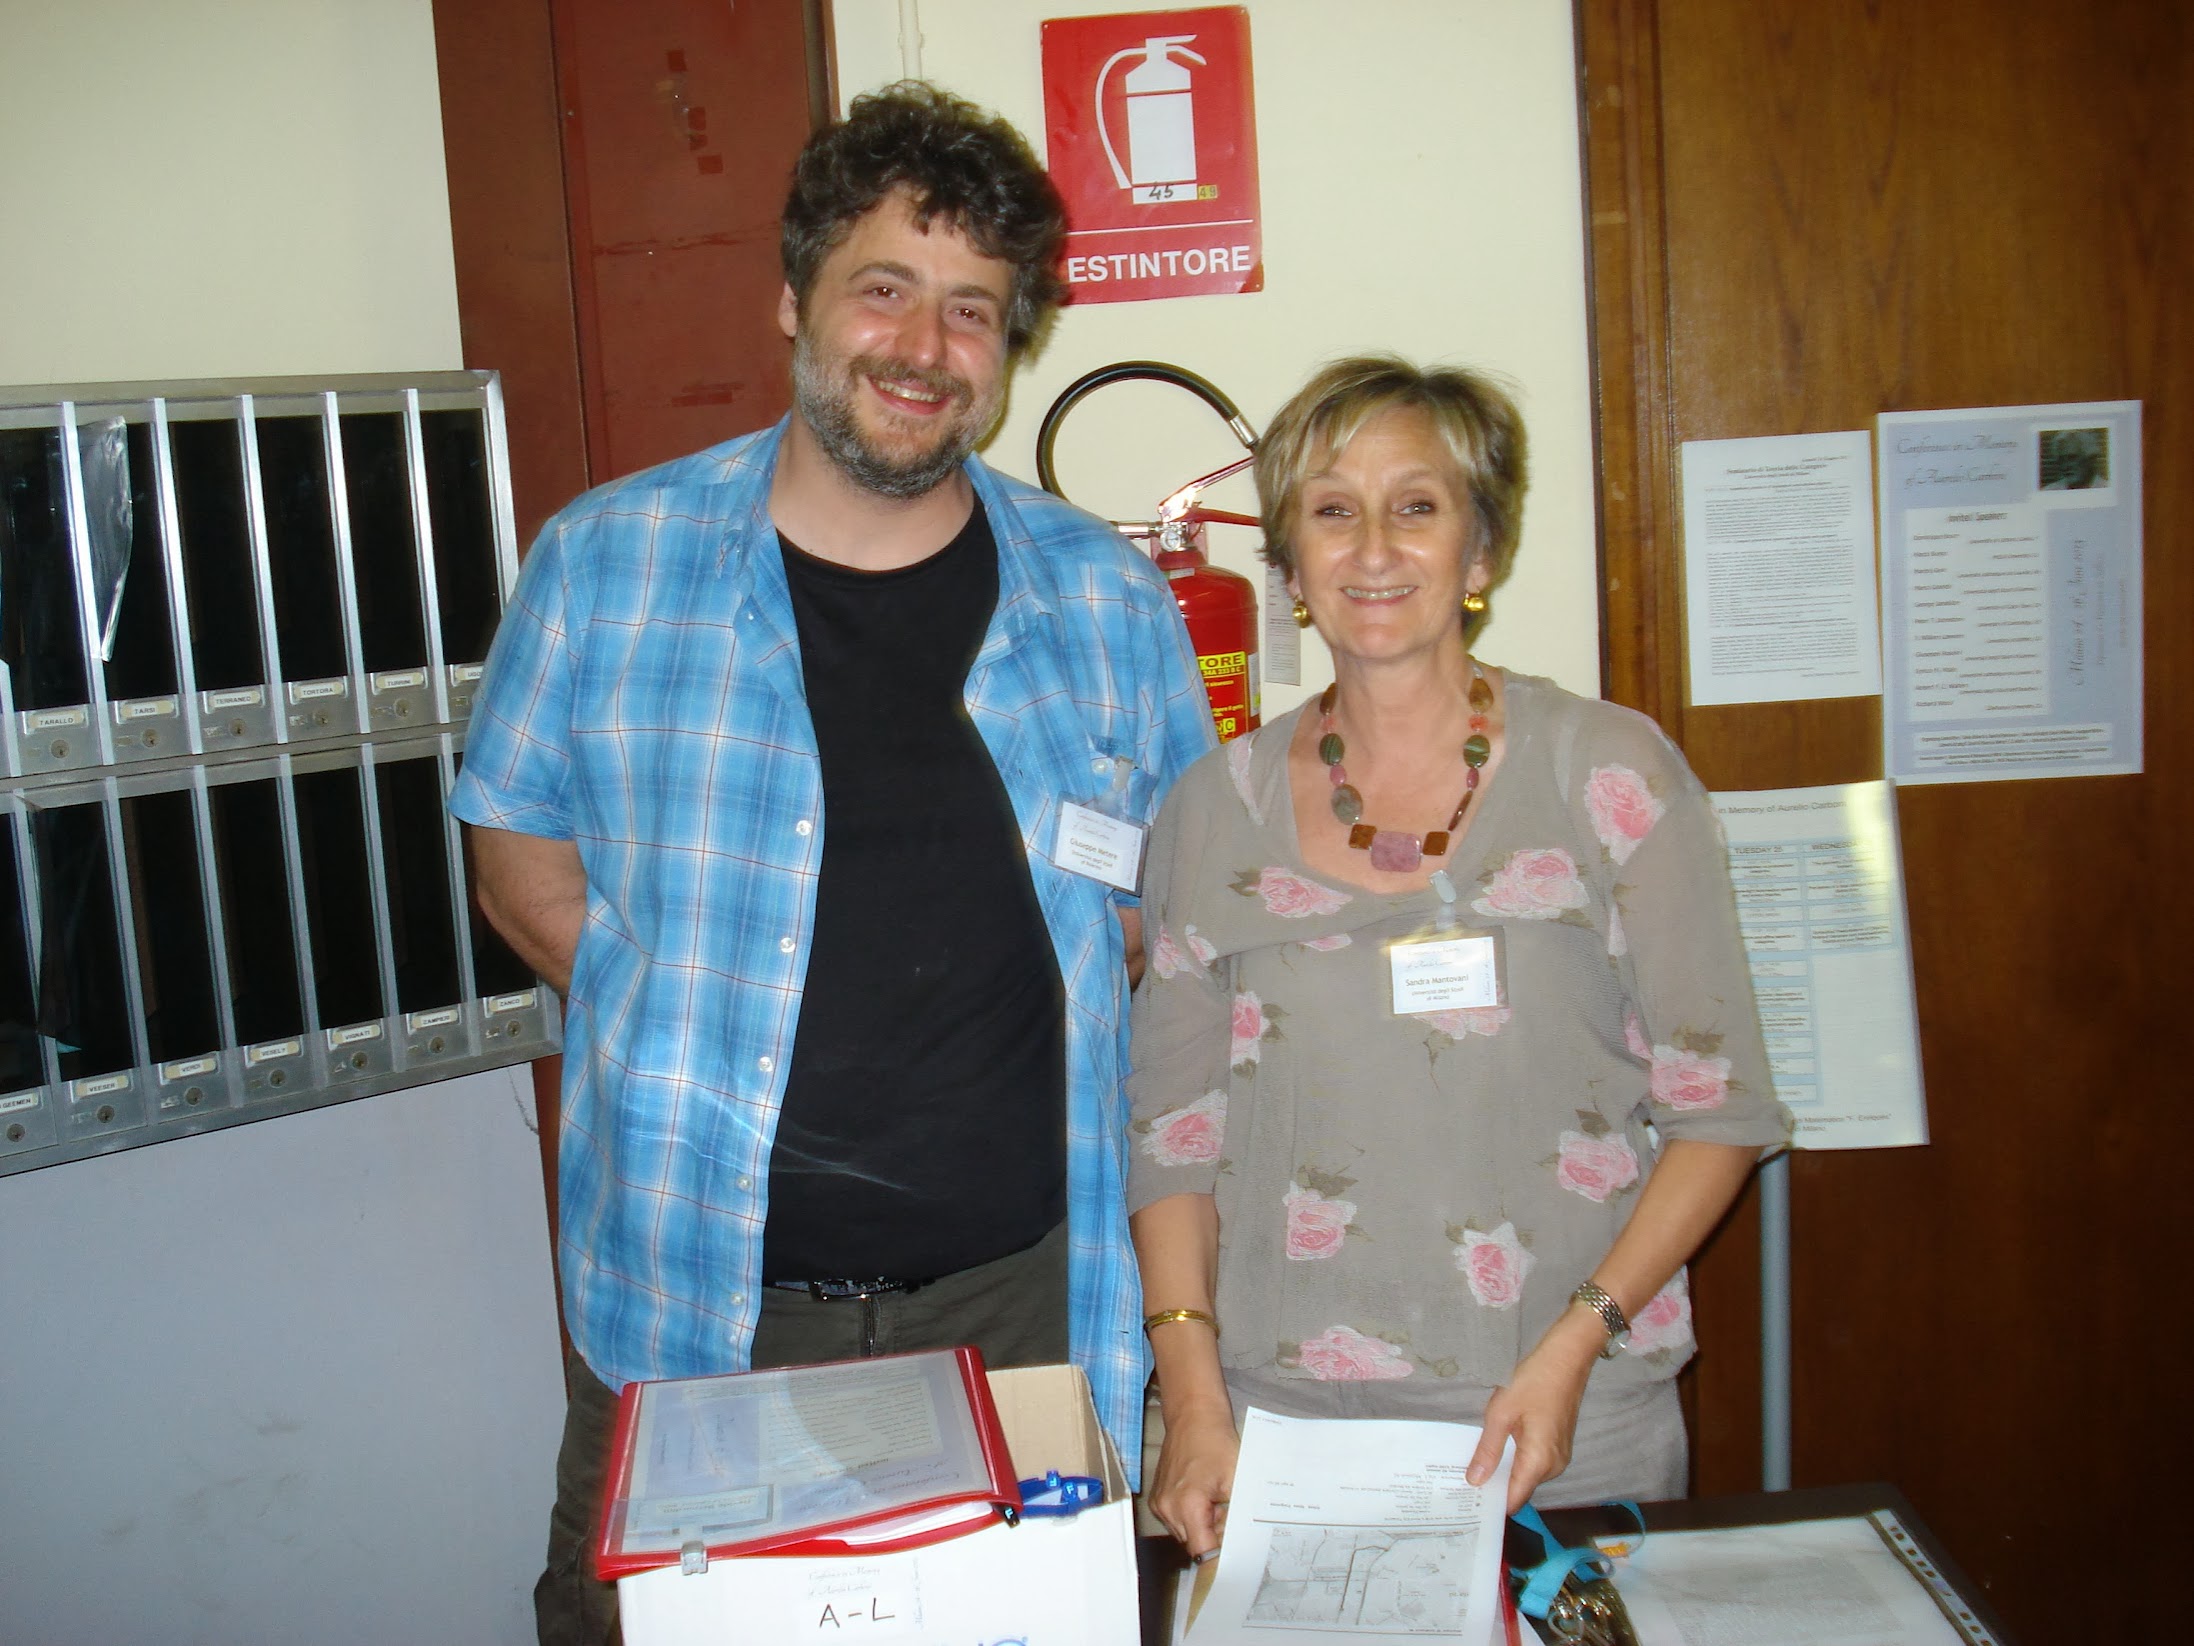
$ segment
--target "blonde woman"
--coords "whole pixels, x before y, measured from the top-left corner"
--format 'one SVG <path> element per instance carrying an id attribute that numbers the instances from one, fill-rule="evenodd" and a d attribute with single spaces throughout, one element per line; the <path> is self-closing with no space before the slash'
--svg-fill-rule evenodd
<path id="1" fill-rule="evenodd" d="M 1682 756 L 1647 719 L 1475 659 L 1469 631 L 1514 556 L 1525 482 L 1525 433 L 1513 403 L 1481 375 L 1376 357 L 1340 361 L 1315 375 L 1270 425 L 1256 462 L 1268 553 L 1335 658 L 1329 690 L 1192 768 L 1168 799 L 1152 839 L 1144 905 L 1151 960 L 1134 1005 L 1131 1208 L 1166 1431 L 1148 1503 L 1193 1555 L 1216 1546 L 1246 1405 L 1301 1416 L 1439 1417 L 1486 1425 L 1472 1477 L 1482 1482 L 1512 1439 L 1511 1509 L 1539 1491 L 1546 1502 L 1681 1495 L 1687 1452 L 1673 1378 L 1692 1350 L 1683 1264 L 1727 1208 L 1763 1149 L 1784 1142 L 1789 1121 L 1773 1097 L 1717 826 Z"/>

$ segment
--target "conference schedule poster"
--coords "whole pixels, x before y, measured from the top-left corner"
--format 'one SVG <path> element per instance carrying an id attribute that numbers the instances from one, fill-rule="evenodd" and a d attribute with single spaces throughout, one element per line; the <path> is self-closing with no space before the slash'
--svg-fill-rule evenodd
<path id="1" fill-rule="evenodd" d="M 1885 674 L 1885 771 L 1900 784 L 2137 773 L 2142 769 L 2142 500 L 2140 402 L 2117 401 L 1882 414 L 1877 432 Z"/>

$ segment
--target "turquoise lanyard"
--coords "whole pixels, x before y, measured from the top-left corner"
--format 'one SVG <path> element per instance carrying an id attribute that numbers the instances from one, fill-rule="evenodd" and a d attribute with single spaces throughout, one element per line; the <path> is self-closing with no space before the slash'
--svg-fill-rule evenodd
<path id="1" fill-rule="evenodd" d="M 1510 1567 L 1511 1576 L 1521 1587 L 1516 1601 L 1520 1611 L 1530 1618 L 1543 1620 L 1564 1583 L 1576 1572 L 1587 1572 L 1593 1577 L 1611 1577 L 1613 1560 L 1591 1544 L 1566 1548 L 1552 1533 L 1537 1510 L 1527 1502 L 1511 1519 L 1541 1540 L 1542 1559 L 1535 1565 Z M 1637 1522 L 1642 1537 L 1645 1521 L 1637 1502 L 1615 1499 L 1611 1505 L 1625 1510 Z"/>

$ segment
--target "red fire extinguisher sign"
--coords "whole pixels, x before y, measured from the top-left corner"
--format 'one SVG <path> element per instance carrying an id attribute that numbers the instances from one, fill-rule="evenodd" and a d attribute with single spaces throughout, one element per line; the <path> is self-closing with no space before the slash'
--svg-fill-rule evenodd
<path id="1" fill-rule="evenodd" d="M 1244 6 L 1049 19 L 1041 25 L 1048 168 L 1065 201 L 1069 224 L 1064 273 L 1074 301 L 1088 303 L 1258 291 L 1264 287 L 1248 15 Z"/>

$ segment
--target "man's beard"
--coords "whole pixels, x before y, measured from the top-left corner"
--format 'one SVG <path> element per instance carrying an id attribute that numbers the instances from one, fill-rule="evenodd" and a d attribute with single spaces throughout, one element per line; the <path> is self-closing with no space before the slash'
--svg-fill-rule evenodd
<path id="1" fill-rule="evenodd" d="M 883 356 L 855 356 L 840 363 L 821 355 L 804 329 L 794 340 L 792 376 L 796 409 L 829 459 L 857 485 L 882 496 L 903 500 L 925 496 L 960 467 L 994 420 L 998 407 L 995 397 L 988 405 L 976 403 L 970 384 L 952 373 L 895 363 Z M 961 407 L 940 417 L 933 447 L 900 455 L 879 448 L 861 428 L 854 403 L 860 381 L 872 375 L 890 381 L 904 381 L 957 400 Z"/>

